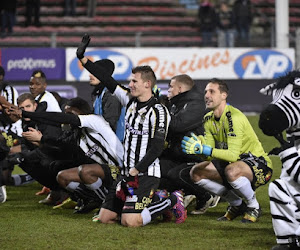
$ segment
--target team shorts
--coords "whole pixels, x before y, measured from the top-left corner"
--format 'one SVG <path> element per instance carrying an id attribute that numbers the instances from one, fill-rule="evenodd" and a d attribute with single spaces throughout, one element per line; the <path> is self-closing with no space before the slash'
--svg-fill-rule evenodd
<path id="1" fill-rule="evenodd" d="M 102 204 L 102 208 L 104 208 L 114 212 L 120 215 L 123 213 L 141 213 L 143 209 L 149 205 L 152 201 L 155 192 L 158 188 L 160 179 L 155 177 L 149 176 L 138 176 L 139 186 L 137 189 L 133 189 L 133 196 L 127 196 L 125 202 L 116 197 L 116 187 L 118 183 L 124 177 L 120 176 L 114 183 L 111 187 L 107 196 L 104 203 Z"/>
<path id="2" fill-rule="evenodd" d="M 261 156 L 262 157 L 257 157 L 253 155 L 250 153 L 246 153 L 241 155 L 240 154 L 240 159 L 237 161 L 242 161 L 246 163 L 250 168 L 253 174 L 253 179 L 251 183 L 251 185 L 254 191 L 255 190 L 260 186 L 267 184 L 270 180 L 272 176 L 272 170 L 267 164 L 266 160 Z M 212 162 L 216 168 L 218 172 L 222 178 L 224 186 L 225 186 L 230 189 L 232 189 L 231 185 L 229 184 L 225 175 L 225 167 L 231 163 L 225 161 L 219 160 L 212 160 Z"/>
<path id="3" fill-rule="evenodd" d="M 120 174 L 120 170 L 119 167 L 113 165 L 107 164 L 101 164 L 101 166 L 104 172 L 105 176 L 104 180 L 103 181 L 103 185 L 108 188 L 110 188 L 113 184 L 114 182 Z"/>

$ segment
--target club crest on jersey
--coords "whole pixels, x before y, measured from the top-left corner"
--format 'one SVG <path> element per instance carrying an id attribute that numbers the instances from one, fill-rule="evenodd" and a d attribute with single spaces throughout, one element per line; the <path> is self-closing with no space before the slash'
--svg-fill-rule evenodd
<path id="1" fill-rule="evenodd" d="M 131 107 L 127 110 L 131 113 L 135 112 L 135 107 Z"/>
<path id="2" fill-rule="evenodd" d="M 140 110 L 139 109 L 138 113 L 140 117 L 140 119 L 139 124 L 143 124 L 145 120 L 146 116 L 147 109 L 145 108 L 144 108 Z"/>
<path id="3" fill-rule="evenodd" d="M 142 114 L 139 122 L 141 124 L 143 124 L 145 120 L 146 116 L 146 114 Z"/>

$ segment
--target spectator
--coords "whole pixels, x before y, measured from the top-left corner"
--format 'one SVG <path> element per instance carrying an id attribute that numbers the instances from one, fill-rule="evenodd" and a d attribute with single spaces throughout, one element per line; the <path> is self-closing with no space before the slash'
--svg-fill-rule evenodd
<path id="1" fill-rule="evenodd" d="M 37 27 L 39 27 L 41 26 L 40 19 L 40 0 L 26 0 L 26 16 L 25 27 L 27 27 L 31 25 L 32 23 L 32 17 L 34 14 L 34 20 L 33 24 Z"/>
<path id="2" fill-rule="evenodd" d="M 198 11 L 198 16 L 199 26 L 202 38 L 202 46 L 208 46 L 212 47 L 212 39 L 214 34 L 215 34 L 217 22 L 216 14 L 215 9 L 210 0 L 204 0 L 200 5 Z"/>
<path id="3" fill-rule="evenodd" d="M 13 26 L 15 25 L 16 19 L 16 13 L 17 1 L 15 0 L 2 0 L 0 4 L 1 18 L 1 37 L 3 38 L 9 35 L 13 32 Z"/>
<path id="4" fill-rule="evenodd" d="M 97 0 L 88 0 L 87 7 L 87 16 L 90 17 L 94 17 L 96 14 Z"/>
<path id="5" fill-rule="evenodd" d="M 240 41 L 239 46 L 245 46 L 249 47 L 250 45 L 250 39 L 249 34 L 252 21 L 252 5 L 250 0 L 236 0 L 233 7 L 233 13 L 238 33 L 238 41 Z"/>
<path id="6" fill-rule="evenodd" d="M 218 28 L 217 32 L 218 38 L 218 47 L 234 47 L 235 37 L 235 32 L 234 27 L 235 27 L 234 23 L 234 19 L 232 11 L 229 8 L 228 4 L 225 1 L 220 3 L 220 7 L 219 11 L 217 15 L 217 24 Z"/>
<path id="7" fill-rule="evenodd" d="M 76 14 L 76 0 L 65 0 L 65 4 L 64 15 L 67 16 L 75 16 Z"/>

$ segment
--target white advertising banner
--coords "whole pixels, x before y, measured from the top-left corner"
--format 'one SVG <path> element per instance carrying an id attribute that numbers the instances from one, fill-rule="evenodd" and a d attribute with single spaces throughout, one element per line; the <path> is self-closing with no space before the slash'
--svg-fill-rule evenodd
<path id="1" fill-rule="evenodd" d="M 294 49 L 267 49 L 245 48 L 235 48 L 231 49 L 223 48 L 88 48 L 85 54 L 90 60 L 95 61 L 106 58 L 112 60 L 115 64 L 115 70 L 113 76 L 116 80 L 127 80 L 130 76 L 132 67 L 143 65 L 150 65 L 155 72 L 158 80 L 167 80 L 176 75 L 181 74 L 187 74 L 194 79 L 209 79 L 215 77 L 223 79 L 272 79 L 281 76 L 294 68 L 295 60 L 295 53 Z M 76 48 L 66 48 L 66 77 L 67 81 L 89 81 L 89 73 L 84 69 L 79 61 L 76 57 Z"/>

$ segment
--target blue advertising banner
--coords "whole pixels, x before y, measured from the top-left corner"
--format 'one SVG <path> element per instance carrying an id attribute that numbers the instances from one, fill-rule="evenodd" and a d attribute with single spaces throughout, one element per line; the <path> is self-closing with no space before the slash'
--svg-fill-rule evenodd
<path id="1" fill-rule="evenodd" d="M 1 51 L 1 64 L 5 71 L 5 80 L 29 80 L 33 71 L 37 69 L 41 69 L 45 73 L 48 80 L 58 80 L 65 79 L 65 49 L 61 48 L 2 48 Z"/>

